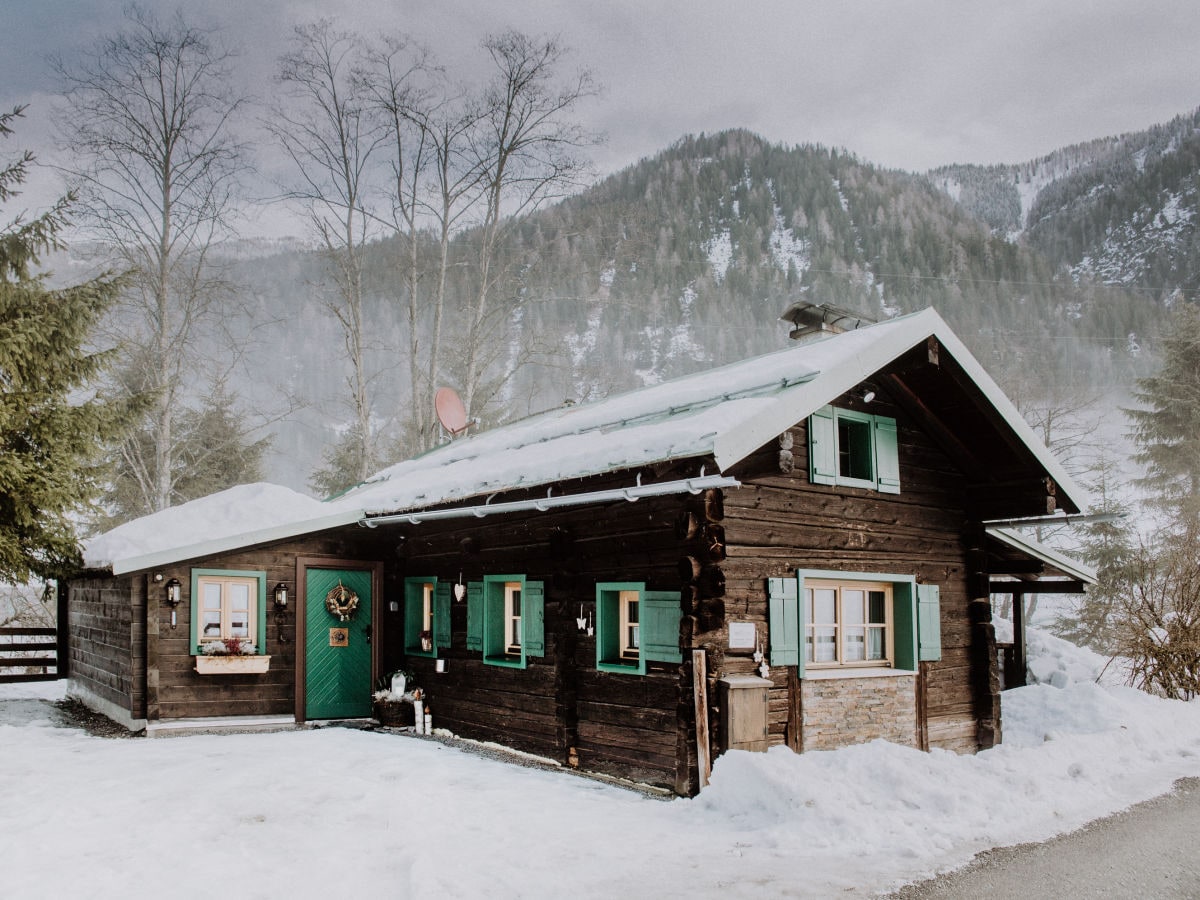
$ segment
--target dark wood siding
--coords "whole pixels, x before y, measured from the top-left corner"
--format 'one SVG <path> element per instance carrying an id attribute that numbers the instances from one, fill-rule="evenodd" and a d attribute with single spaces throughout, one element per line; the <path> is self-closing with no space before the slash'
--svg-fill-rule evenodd
<path id="1" fill-rule="evenodd" d="M 114 705 L 134 719 L 144 718 L 145 673 L 144 668 L 144 591 L 133 577 L 111 577 L 96 576 L 73 579 L 68 588 L 68 619 L 67 626 L 71 681 L 84 690 Z"/>
<path id="2" fill-rule="evenodd" d="M 940 449 L 899 410 L 880 399 L 868 411 L 897 418 L 902 492 L 892 495 L 865 489 L 811 484 L 808 475 L 807 433 L 804 422 L 791 429 L 792 472 L 780 471 L 778 442 L 771 442 L 742 463 L 733 473 L 743 481 L 743 488 L 727 491 L 723 500 L 728 557 L 723 566 L 726 578 L 726 606 L 732 619 L 756 622 L 761 633 L 766 634 L 766 577 L 792 576 L 798 568 L 906 574 L 941 587 L 942 660 L 927 666 L 928 744 L 958 751 L 978 749 L 978 718 L 971 685 L 972 631 L 968 618 L 967 557 L 963 536 L 968 519 L 966 480 Z M 786 668 L 771 670 L 770 732 L 773 743 L 785 742 L 790 708 Z M 698 643 L 725 664 L 712 674 L 753 674 L 754 664 L 747 654 L 726 657 L 727 627 L 698 636 Z"/>
<path id="3" fill-rule="evenodd" d="M 149 584 L 153 602 L 148 607 L 147 631 L 158 633 L 158 640 L 151 642 L 147 671 L 149 720 L 221 716 L 291 715 L 295 708 L 296 632 L 296 606 L 300 601 L 295 581 L 297 556 L 345 557 L 367 561 L 379 550 L 377 536 L 356 527 L 352 529 L 179 563 L 157 570 L 165 579 L 177 578 L 183 586 L 183 602 L 178 606 L 176 628 L 170 628 L 170 607 L 152 595 L 161 590 L 161 583 L 147 581 L 149 573 L 134 578 Z M 265 651 L 272 656 L 269 671 L 263 674 L 201 675 L 195 672 L 190 635 L 192 604 L 190 592 L 192 568 L 236 569 L 266 571 L 267 610 Z M 278 623 L 272 605 L 272 588 L 279 582 L 287 583 L 292 593 L 291 607 Z"/>
<path id="4" fill-rule="evenodd" d="M 529 659 L 525 671 L 484 664 L 479 652 L 466 650 L 466 602 L 452 603 L 452 647 L 441 652 L 447 671 L 436 674 L 434 659 L 402 657 L 402 644 L 393 633 L 388 640 L 390 663 L 413 670 L 427 695 L 435 727 L 445 727 L 464 737 L 498 742 L 590 770 L 686 790 L 686 761 L 680 762 L 678 746 L 689 725 L 680 715 L 681 705 L 692 702 L 679 665 L 651 664 L 645 676 L 596 671 L 595 638 L 579 633 L 575 619 L 581 615 L 594 621 L 596 583 L 615 581 L 643 582 L 648 590 L 679 591 L 676 563 L 680 550 L 674 526 L 683 502 L 678 496 L 551 511 L 384 527 L 402 556 L 389 579 L 391 595 L 399 599 L 405 574 L 478 582 L 487 574 L 522 574 L 545 585 L 546 656 Z M 631 485 L 632 475 L 571 486 L 572 491 Z"/>

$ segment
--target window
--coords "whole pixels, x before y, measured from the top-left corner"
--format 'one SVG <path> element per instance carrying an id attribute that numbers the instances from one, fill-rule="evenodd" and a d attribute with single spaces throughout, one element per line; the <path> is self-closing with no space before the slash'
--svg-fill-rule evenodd
<path id="1" fill-rule="evenodd" d="M 528 659 L 545 656 L 544 587 L 543 582 L 527 580 L 524 575 L 487 575 L 482 582 L 473 582 L 468 585 L 467 606 L 467 650 L 481 650 L 485 664 L 525 669 Z"/>
<path id="2" fill-rule="evenodd" d="M 637 591 L 620 591 L 619 595 L 620 617 L 620 654 L 622 658 L 638 659 L 639 654 L 639 623 L 638 619 L 639 595 Z"/>
<path id="3" fill-rule="evenodd" d="M 440 648 L 450 646 L 450 597 L 451 585 L 447 582 L 440 582 L 434 577 L 409 577 L 404 580 L 405 654 L 423 656 L 435 656 Z"/>
<path id="4" fill-rule="evenodd" d="M 647 661 L 681 663 L 679 628 L 682 612 L 679 592 L 647 592 L 642 583 L 614 582 L 597 584 L 596 636 L 597 668 L 602 671 L 636 674 L 645 674 Z"/>
<path id="5" fill-rule="evenodd" d="M 900 493 L 896 422 L 891 418 L 827 406 L 814 413 L 808 420 L 810 479 L 813 483 L 867 488 L 889 493 Z"/>
<path id="6" fill-rule="evenodd" d="M 805 631 L 805 663 L 810 666 L 842 665 L 847 666 L 861 665 L 888 666 L 893 665 L 892 632 L 892 588 L 891 584 L 854 581 L 844 582 L 817 580 L 805 581 L 803 592 Z"/>
<path id="7" fill-rule="evenodd" d="M 522 642 L 521 601 L 522 586 L 520 582 L 505 582 L 503 586 L 504 596 L 504 616 L 506 637 L 505 642 L 506 653 L 520 655 Z"/>
<path id="8" fill-rule="evenodd" d="M 767 578 L 771 665 L 796 666 L 801 677 L 808 668 L 819 670 L 892 667 L 904 671 L 915 670 L 919 661 L 941 660 L 940 625 L 940 593 L 938 585 L 916 583 L 914 576 L 815 570 L 799 570 L 795 578 Z"/>
<path id="9" fill-rule="evenodd" d="M 191 633 L 193 652 L 201 653 L 205 644 L 235 639 L 254 646 L 257 654 L 265 654 L 266 573 L 258 571 L 193 569 L 191 580 Z"/>

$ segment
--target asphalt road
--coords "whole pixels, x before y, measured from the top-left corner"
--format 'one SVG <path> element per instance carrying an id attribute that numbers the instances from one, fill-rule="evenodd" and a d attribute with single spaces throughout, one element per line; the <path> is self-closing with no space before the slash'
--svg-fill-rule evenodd
<path id="1" fill-rule="evenodd" d="M 1053 898 L 1060 900 L 1079 898 L 1164 898 L 1200 898 L 1200 779 L 1188 778 L 1175 783 L 1175 791 L 1047 842 L 990 851 L 977 857 L 970 865 L 943 876 L 910 885 L 888 896 L 894 900 L 926 900 L 930 898 L 986 898 L 992 900 Z"/>

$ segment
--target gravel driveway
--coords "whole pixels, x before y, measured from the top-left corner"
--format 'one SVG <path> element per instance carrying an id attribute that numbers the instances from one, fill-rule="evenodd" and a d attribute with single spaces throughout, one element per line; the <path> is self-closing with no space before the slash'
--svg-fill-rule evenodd
<path id="1" fill-rule="evenodd" d="M 1200 778 L 1176 781 L 1174 791 L 1050 841 L 986 852 L 966 867 L 940 877 L 912 884 L 888 896 L 894 900 L 924 900 L 928 898 L 987 898 L 991 900 L 1025 900 L 1077 898 L 1200 898 Z"/>

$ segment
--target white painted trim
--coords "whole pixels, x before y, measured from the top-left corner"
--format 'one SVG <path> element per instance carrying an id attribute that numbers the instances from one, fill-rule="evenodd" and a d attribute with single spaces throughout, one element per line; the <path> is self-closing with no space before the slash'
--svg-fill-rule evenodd
<path id="1" fill-rule="evenodd" d="M 899 669 L 887 667 L 853 667 L 841 666 L 835 669 L 815 669 L 808 664 L 801 678 L 809 681 L 854 679 L 885 678 L 918 675 L 916 671 Z"/>

